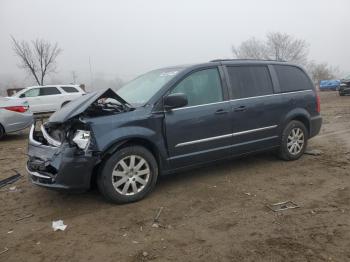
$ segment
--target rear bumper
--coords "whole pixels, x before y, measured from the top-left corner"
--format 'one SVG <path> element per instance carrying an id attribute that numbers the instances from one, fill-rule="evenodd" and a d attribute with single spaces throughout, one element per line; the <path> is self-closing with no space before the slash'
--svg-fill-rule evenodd
<path id="1" fill-rule="evenodd" d="M 309 138 L 311 138 L 317 135 L 320 131 L 322 124 L 322 118 L 319 114 L 319 116 L 313 117 L 311 118 L 310 123 L 310 133 Z"/>
<path id="2" fill-rule="evenodd" d="M 59 147 L 49 146 L 41 144 L 37 141 L 33 140 L 33 128 L 32 128 L 29 136 L 27 170 L 28 174 L 33 184 L 44 187 L 57 190 L 63 190 L 80 192 L 88 190 L 90 188 L 91 176 L 94 168 L 98 160 L 96 156 L 89 155 L 74 147 L 72 147 L 67 144 L 63 144 Z"/>
<path id="3" fill-rule="evenodd" d="M 5 120 L 2 124 L 4 127 L 6 133 L 10 133 L 19 131 L 24 129 L 30 126 L 33 122 L 33 114 L 30 112 L 23 113 L 9 112 L 3 112 L 3 117 Z"/>

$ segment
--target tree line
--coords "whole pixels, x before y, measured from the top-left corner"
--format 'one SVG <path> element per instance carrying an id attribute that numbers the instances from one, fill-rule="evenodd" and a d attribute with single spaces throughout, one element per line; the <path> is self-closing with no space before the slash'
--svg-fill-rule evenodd
<path id="1" fill-rule="evenodd" d="M 282 61 L 292 62 L 304 66 L 312 78 L 315 84 L 319 84 L 320 80 L 333 79 L 337 77 L 338 69 L 331 66 L 327 63 L 317 63 L 308 59 L 309 51 L 309 45 L 305 40 L 296 38 L 288 34 L 279 32 L 269 32 L 263 40 L 252 37 L 242 42 L 238 46 L 232 45 L 232 51 L 234 58 L 241 59 L 258 59 Z M 38 85 L 44 85 L 46 77 L 51 74 L 56 72 L 57 63 L 56 62 L 58 55 L 62 53 L 62 49 L 58 47 L 57 43 L 53 44 L 40 38 L 30 42 L 24 40 L 20 41 L 11 36 L 13 49 L 20 62 L 19 67 L 23 68 L 28 73 L 34 78 Z M 73 78 L 76 78 L 75 71 Z"/>
<path id="2" fill-rule="evenodd" d="M 262 40 L 252 37 L 244 41 L 236 46 L 232 45 L 232 52 L 235 58 L 242 59 L 260 59 L 282 61 L 292 62 L 293 63 L 304 66 L 310 75 L 315 84 L 319 84 L 321 80 L 333 79 L 337 77 L 338 69 L 331 66 L 327 63 L 319 63 L 309 60 L 308 56 L 309 54 L 309 45 L 305 40 L 296 38 L 288 34 L 279 32 L 271 32 L 266 34 L 266 38 Z"/>

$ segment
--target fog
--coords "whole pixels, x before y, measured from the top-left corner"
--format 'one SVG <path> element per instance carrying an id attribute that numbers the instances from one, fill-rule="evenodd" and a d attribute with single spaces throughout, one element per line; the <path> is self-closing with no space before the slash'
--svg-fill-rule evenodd
<path id="1" fill-rule="evenodd" d="M 58 43 L 63 50 L 57 61 L 57 73 L 48 78 L 46 82 L 72 82 L 72 70 L 77 74 L 77 82 L 84 83 L 88 86 L 98 78 L 114 82 L 118 78 L 126 81 L 148 70 L 171 65 L 205 62 L 217 58 L 232 58 L 231 47 L 252 36 L 263 38 L 267 32 L 274 31 L 284 32 L 305 40 L 311 45 L 309 58 L 321 62 L 325 62 L 338 67 L 343 72 L 350 73 L 350 37 L 348 33 L 350 26 L 349 12 L 350 8 L 350 1 L 346 0 L 323 1 L 317 0 L 292 0 L 288 1 L 264 0 L 227 1 L 223 0 L 207 1 L 184 1 L 150 0 L 112 1 L 102 0 L 98 1 L 38 0 L 0 0 L 0 86 L 34 84 L 33 79 L 17 66 L 19 60 L 13 53 L 10 35 L 20 40 L 30 40 L 41 38 Z M 89 58 L 91 63 L 91 74 L 90 71 Z"/>

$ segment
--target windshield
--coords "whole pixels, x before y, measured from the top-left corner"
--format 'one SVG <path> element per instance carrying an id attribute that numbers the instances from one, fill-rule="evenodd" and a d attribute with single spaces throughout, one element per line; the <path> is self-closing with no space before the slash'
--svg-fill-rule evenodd
<path id="1" fill-rule="evenodd" d="M 143 105 L 150 100 L 153 95 L 158 91 L 179 72 L 182 68 L 170 68 L 166 69 L 161 69 L 152 71 L 142 75 L 124 85 L 120 89 L 116 91 L 118 95 L 122 97 L 126 101 L 134 106 L 138 106 Z"/>

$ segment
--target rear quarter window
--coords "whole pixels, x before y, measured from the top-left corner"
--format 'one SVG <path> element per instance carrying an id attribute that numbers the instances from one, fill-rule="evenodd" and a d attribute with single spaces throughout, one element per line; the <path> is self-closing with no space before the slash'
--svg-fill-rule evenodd
<path id="1" fill-rule="evenodd" d="M 55 87 L 43 87 L 41 88 L 40 89 L 40 96 L 53 95 L 61 94 L 61 92 Z"/>
<path id="2" fill-rule="evenodd" d="M 311 81 L 305 73 L 299 68 L 294 66 L 280 65 L 274 65 L 275 70 L 279 81 L 281 92 L 289 92 L 307 90 L 311 90 L 313 87 Z"/>
<path id="3" fill-rule="evenodd" d="M 70 93 L 74 93 L 79 92 L 75 87 L 67 86 L 61 86 L 61 87 L 65 92 Z"/>

